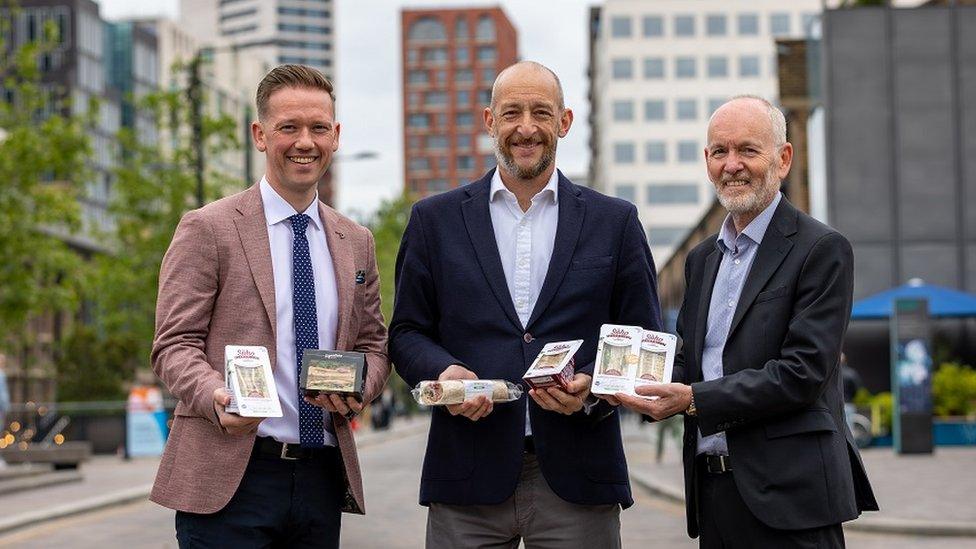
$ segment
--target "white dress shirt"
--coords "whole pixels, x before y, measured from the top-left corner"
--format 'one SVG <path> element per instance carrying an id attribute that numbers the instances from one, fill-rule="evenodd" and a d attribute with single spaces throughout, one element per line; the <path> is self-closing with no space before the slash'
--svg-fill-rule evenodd
<path id="1" fill-rule="evenodd" d="M 271 187 L 265 178 L 261 178 L 260 187 L 270 244 L 275 288 L 276 332 L 276 362 L 274 377 L 283 414 L 281 418 L 266 418 L 259 424 L 258 436 L 271 437 L 280 442 L 299 443 L 298 395 L 298 378 L 293 309 L 293 228 L 288 218 L 299 213 Z M 304 212 L 311 220 L 306 229 L 314 281 L 319 349 L 334 349 L 338 323 L 338 294 L 332 258 L 329 250 L 324 226 L 319 214 L 317 193 L 315 199 Z M 337 440 L 329 431 L 331 424 L 329 413 L 324 413 L 325 428 L 324 439 L 326 445 L 337 446 Z"/>
<path id="2" fill-rule="evenodd" d="M 545 187 L 531 199 L 529 210 L 523 212 L 515 195 L 505 187 L 496 168 L 491 183 L 489 197 L 489 210 L 498 249 L 509 292 L 523 328 L 527 325 L 539 296 L 547 273 L 553 250 L 558 221 L 558 173 L 555 169 Z M 527 406 L 525 429 L 526 436 L 532 435 Z"/>

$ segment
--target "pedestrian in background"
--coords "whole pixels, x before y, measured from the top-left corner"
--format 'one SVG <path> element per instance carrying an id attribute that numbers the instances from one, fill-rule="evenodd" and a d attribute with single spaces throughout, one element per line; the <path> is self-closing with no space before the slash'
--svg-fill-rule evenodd
<path id="1" fill-rule="evenodd" d="M 660 398 L 652 400 L 616 395 L 624 405 L 659 420 L 683 412 L 685 416 L 684 464 L 688 533 L 704 547 L 844 547 L 841 523 L 878 507 L 844 416 L 839 357 L 852 306 L 853 264 L 851 245 L 842 235 L 794 208 L 780 193 L 780 183 L 790 170 L 793 148 L 787 141 L 784 114 L 762 98 L 739 96 L 719 107 L 709 122 L 705 157 L 707 172 L 728 215 L 719 233 L 706 239 L 689 253 L 686 262 L 686 291 L 677 327 L 683 342 L 670 384 L 637 388 L 637 393 Z"/>
<path id="2" fill-rule="evenodd" d="M 496 406 L 484 396 L 457 405 L 433 408 L 419 501 L 428 507 L 427 548 L 517 547 L 522 539 L 527 548 L 620 547 L 619 510 L 633 504 L 616 410 L 589 394 L 600 325 L 608 322 L 661 329 L 653 261 L 634 205 L 573 184 L 555 168 L 556 143 L 569 132 L 574 116 L 564 104 L 560 81 L 550 69 L 528 60 L 504 69 L 495 80 L 490 104 L 484 111 L 485 129 L 494 142 L 498 166 L 476 182 L 417 202 L 412 211 L 397 258 L 396 300 L 391 326 L 390 353 L 399 373 L 411 387 L 424 380 L 501 379 L 517 383 L 547 341 L 586 340 L 576 355 L 576 373 L 566 392 L 556 387 L 529 391 L 527 398 Z"/>

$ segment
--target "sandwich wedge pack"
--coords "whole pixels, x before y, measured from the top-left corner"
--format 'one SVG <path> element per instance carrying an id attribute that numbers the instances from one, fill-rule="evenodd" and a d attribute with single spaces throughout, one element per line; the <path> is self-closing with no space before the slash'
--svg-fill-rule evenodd
<path id="1" fill-rule="evenodd" d="M 670 383 L 676 349 L 677 338 L 672 334 L 641 329 L 641 327 L 616 325 L 602 325 L 591 391 L 596 394 L 612 395 L 618 392 L 636 396 L 635 388 L 645 384 Z"/>
<path id="2" fill-rule="evenodd" d="M 565 390 L 575 374 L 574 367 L 574 355 L 583 343 L 583 339 L 568 341 L 547 343 L 543 348 L 525 373 L 523 378 L 530 387 L 537 389 L 552 386 L 558 386 Z"/>
<path id="3" fill-rule="evenodd" d="M 282 412 L 267 349 L 262 346 L 250 346 L 229 345 L 225 346 L 225 381 L 232 400 L 225 408 L 226 411 L 245 417 L 282 417 Z"/>

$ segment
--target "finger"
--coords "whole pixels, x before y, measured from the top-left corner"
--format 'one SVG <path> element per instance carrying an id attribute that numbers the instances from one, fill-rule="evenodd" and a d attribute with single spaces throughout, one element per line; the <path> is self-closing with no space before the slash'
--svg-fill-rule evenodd
<path id="1" fill-rule="evenodd" d="M 612 397 L 619 401 L 619 403 L 627 408 L 635 411 L 653 416 L 651 402 L 641 398 L 632 396 L 622 393 L 617 393 Z"/>
<path id="2" fill-rule="evenodd" d="M 219 387 L 214 391 L 214 403 L 222 406 L 226 406 L 230 402 L 231 398 L 229 394 L 226 389 L 227 388 Z"/>
<path id="3" fill-rule="evenodd" d="M 651 384 L 647 385 L 642 385 L 635 387 L 635 391 L 638 395 L 645 396 L 656 396 L 661 397 L 670 396 L 672 392 L 671 388 L 664 384 Z"/>
<path id="4" fill-rule="evenodd" d="M 477 408 L 467 417 L 473 421 L 476 421 L 488 414 L 491 402 L 486 400 L 479 400 L 479 404 Z"/>
<path id="5" fill-rule="evenodd" d="M 458 404 L 456 405 L 447 405 L 446 407 L 449 413 L 453 416 L 455 416 L 461 413 L 462 408 L 463 404 Z"/>
<path id="6" fill-rule="evenodd" d="M 328 395 L 328 400 L 331 405 L 337 413 L 344 415 L 348 413 L 349 409 L 344 400 L 342 396 L 335 394 Z"/>
<path id="7" fill-rule="evenodd" d="M 540 406 L 545 409 L 551 411 L 558 411 L 559 404 L 545 389 L 540 391 L 536 391 L 536 395 L 535 399 Z"/>
<path id="8" fill-rule="evenodd" d="M 614 406 L 619 406 L 621 403 L 618 399 L 613 396 L 607 395 L 605 395 L 604 398 L 607 402 Z"/>
<path id="9" fill-rule="evenodd" d="M 352 413 L 357 414 L 361 413 L 364 407 L 363 403 L 358 401 L 353 397 L 346 397 L 346 400 L 345 400 L 347 407 Z"/>
<path id="10" fill-rule="evenodd" d="M 549 395 L 553 397 L 561 408 L 573 411 L 578 410 L 582 404 L 579 398 L 573 394 L 569 394 L 557 388 L 549 388 L 548 391 Z"/>
<path id="11" fill-rule="evenodd" d="M 567 392 L 574 394 L 576 394 L 589 389 L 592 379 L 588 374 L 576 373 L 574 379 L 567 384 Z"/>

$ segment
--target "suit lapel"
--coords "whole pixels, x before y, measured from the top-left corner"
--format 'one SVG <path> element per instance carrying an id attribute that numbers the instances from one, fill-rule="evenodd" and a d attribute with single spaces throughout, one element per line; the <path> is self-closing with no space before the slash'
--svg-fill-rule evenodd
<path id="1" fill-rule="evenodd" d="M 270 245 L 267 223 L 260 194 L 260 187 L 256 184 L 246 193 L 242 197 L 236 210 L 243 215 L 234 220 L 251 274 L 265 309 L 275 340 L 277 335 L 274 279 Z"/>
<path id="2" fill-rule="evenodd" d="M 333 265 L 336 283 L 338 299 L 338 323 L 335 343 L 338 350 L 346 349 L 352 308 L 352 303 L 355 290 L 355 251 L 345 233 L 340 218 L 330 209 L 320 202 L 319 207 L 320 217 L 323 221 L 327 242 Z"/>
<path id="3" fill-rule="evenodd" d="M 461 209 L 466 229 L 481 268 L 493 293 L 510 321 L 521 331 L 523 328 L 516 313 L 501 262 L 489 211 L 489 194 L 490 183 L 493 172 L 489 172 L 484 178 L 470 185 L 467 190 L 469 197 L 461 203 Z"/>
<path id="4" fill-rule="evenodd" d="M 711 298 L 722 255 L 713 245 L 705 261 L 698 307 L 698 313 L 696 317 L 695 344 L 694 350 L 695 362 L 698 366 L 697 371 L 688 373 L 688 380 L 697 381 L 701 371 L 701 361 L 703 353 L 704 341 L 708 326 L 708 320 Z"/>
<path id="5" fill-rule="evenodd" d="M 579 197 L 580 191 L 559 172 L 558 186 L 559 190 L 558 199 L 558 222 L 553 251 L 545 279 L 535 306 L 526 327 L 530 327 L 539 318 L 555 295 L 571 263 L 581 230 L 585 211 L 585 202 Z"/>
<path id="6" fill-rule="evenodd" d="M 774 215 L 759 246 L 756 257 L 753 262 L 738 301 L 728 334 L 727 340 L 731 338 L 746 312 L 770 278 L 785 258 L 794 244 L 786 237 L 796 233 L 796 210 L 783 198 Z"/>

